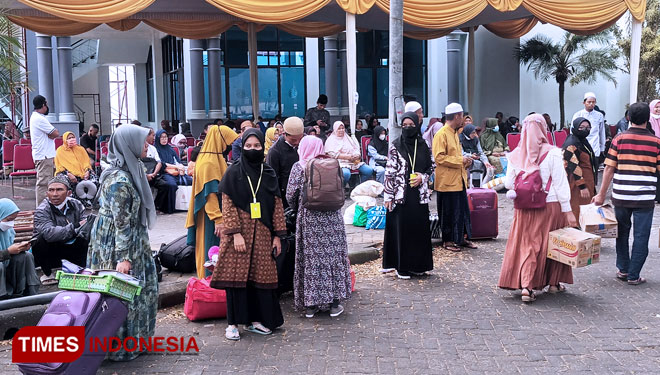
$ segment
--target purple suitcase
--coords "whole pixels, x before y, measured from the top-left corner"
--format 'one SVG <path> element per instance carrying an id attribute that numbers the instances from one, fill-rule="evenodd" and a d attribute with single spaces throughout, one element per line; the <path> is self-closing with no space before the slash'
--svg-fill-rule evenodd
<path id="1" fill-rule="evenodd" d="M 472 188 L 467 190 L 467 196 L 470 213 L 471 229 L 472 238 L 476 239 L 485 238 L 496 238 L 498 235 L 498 197 L 496 192 L 492 189 L 478 188 Z"/>
<path id="2" fill-rule="evenodd" d="M 85 326 L 85 351 L 79 359 L 71 363 L 24 363 L 18 365 L 20 371 L 27 375 L 47 374 L 70 375 L 77 375 L 96 374 L 98 368 L 105 357 L 106 353 L 102 351 L 91 352 L 89 346 L 89 337 L 98 337 L 101 341 L 103 337 L 113 337 L 126 319 L 128 312 L 127 306 L 119 299 L 94 292 L 64 291 L 56 296 L 40 320 L 37 326 Z"/>

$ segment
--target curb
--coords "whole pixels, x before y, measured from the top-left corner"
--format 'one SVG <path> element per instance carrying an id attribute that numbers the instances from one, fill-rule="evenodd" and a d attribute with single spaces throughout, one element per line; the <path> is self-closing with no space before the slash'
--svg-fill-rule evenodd
<path id="1" fill-rule="evenodd" d="M 381 256 L 379 248 L 379 244 L 372 244 L 372 245 L 365 247 L 356 248 L 356 247 L 349 246 L 349 251 L 348 255 L 349 259 L 351 265 L 356 265 L 361 264 L 378 259 Z"/>

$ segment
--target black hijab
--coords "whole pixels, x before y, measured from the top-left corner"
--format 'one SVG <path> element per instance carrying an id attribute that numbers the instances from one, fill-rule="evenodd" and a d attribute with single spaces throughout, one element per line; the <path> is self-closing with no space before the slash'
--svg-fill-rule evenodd
<path id="1" fill-rule="evenodd" d="M 421 129 L 419 125 L 419 116 L 414 112 L 405 112 L 401 118 L 401 125 L 406 118 L 407 118 L 412 120 L 416 128 L 402 129 L 402 134 L 398 139 L 394 140 L 393 145 L 408 163 L 414 158 L 414 154 L 415 140 L 417 140 L 417 156 L 415 161 L 414 172 L 427 173 L 432 167 L 432 162 L 431 153 L 428 146 L 422 136 Z"/>
<path id="2" fill-rule="evenodd" d="M 389 155 L 388 154 L 388 145 L 387 140 L 380 140 L 379 135 L 386 130 L 381 126 L 377 126 L 374 128 L 374 132 L 370 141 L 369 145 L 375 148 L 378 154 L 385 156 Z"/>
<path id="3" fill-rule="evenodd" d="M 598 173 L 598 165 L 595 154 L 587 138 L 589 132 L 585 130 L 579 130 L 580 124 L 585 121 L 591 125 L 590 121 L 583 117 L 579 117 L 572 121 L 571 131 L 571 135 L 569 135 L 562 146 L 563 150 L 572 145 L 576 147 L 579 152 L 586 152 L 590 156 L 590 160 L 594 176 L 594 184 L 597 185 Z M 579 158 L 579 154 L 575 155 Z"/>
<path id="4" fill-rule="evenodd" d="M 468 152 L 469 153 L 474 154 L 478 153 L 478 149 L 479 137 L 476 137 L 473 139 L 468 136 L 473 132 L 476 131 L 476 126 L 472 124 L 469 124 L 464 127 L 463 132 L 459 135 L 461 144 L 464 152 Z"/>
<path id="5" fill-rule="evenodd" d="M 253 203 L 253 197 L 248 180 L 246 176 L 250 178 L 253 188 L 257 189 L 260 173 L 263 165 L 263 172 L 260 185 L 256 193 L 257 202 L 259 202 L 261 207 L 261 217 L 259 220 L 273 232 L 273 217 L 275 210 L 275 197 L 280 197 L 281 194 L 276 173 L 269 165 L 263 162 L 263 156 L 260 162 L 249 162 L 245 155 L 245 145 L 248 138 L 253 136 L 257 138 L 262 146 L 262 156 L 264 151 L 265 139 L 263 134 L 258 128 L 250 128 L 245 131 L 242 136 L 242 143 L 243 147 L 240 159 L 230 166 L 225 173 L 220 184 L 220 191 L 229 196 L 236 207 L 246 212 L 251 213 L 250 204 Z"/>

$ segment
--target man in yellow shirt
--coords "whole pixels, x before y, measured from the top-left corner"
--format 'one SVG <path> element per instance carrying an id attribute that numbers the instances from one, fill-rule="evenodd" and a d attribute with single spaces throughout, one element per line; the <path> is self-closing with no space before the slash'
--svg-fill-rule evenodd
<path id="1" fill-rule="evenodd" d="M 466 192 L 467 182 L 467 168 L 472 164 L 472 158 L 462 156 L 462 150 L 459 138 L 459 130 L 463 125 L 463 110 L 461 105 L 457 103 L 451 103 L 445 107 L 446 120 L 445 124 L 434 136 L 432 146 L 433 157 L 436 164 L 434 188 L 437 193 L 438 214 L 441 219 L 443 247 L 451 251 L 461 251 L 461 246 L 476 249 L 475 245 L 465 239 L 465 233 L 470 239 L 470 218 Z"/>

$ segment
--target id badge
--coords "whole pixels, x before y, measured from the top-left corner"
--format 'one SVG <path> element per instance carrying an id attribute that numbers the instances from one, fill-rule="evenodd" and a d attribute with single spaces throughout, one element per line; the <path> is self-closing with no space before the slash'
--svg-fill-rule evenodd
<path id="1" fill-rule="evenodd" d="M 261 212 L 260 203 L 258 202 L 253 202 L 255 203 L 250 203 L 251 219 L 260 219 L 261 217 Z"/>
<path id="2" fill-rule="evenodd" d="M 417 174 L 415 173 L 411 173 L 410 176 L 410 180 L 415 180 L 417 178 Z"/>

